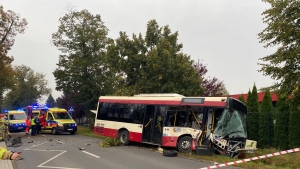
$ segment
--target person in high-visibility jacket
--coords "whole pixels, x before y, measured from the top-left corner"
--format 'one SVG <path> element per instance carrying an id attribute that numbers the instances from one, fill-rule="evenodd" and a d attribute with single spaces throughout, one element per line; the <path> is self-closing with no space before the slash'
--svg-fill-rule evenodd
<path id="1" fill-rule="evenodd" d="M 8 125 L 7 127 L 7 122 L 5 118 L 5 115 L 4 114 L 0 114 L 0 141 L 3 141 L 5 139 L 5 135 L 6 133 L 9 137 L 10 135 L 11 134 L 7 133 L 8 128 L 7 130 Z"/>
<path id="2" fill-rule="evenodd" d="M 37 118 L 37 116 L 35 116 L 35 117 L 31 119 L 31 136 L 34 136 L 36 133 L 36 127 L 35 118 Z"/>
<path id="3" fill-rule="evenodd" d="M 19 153 L 15 153 L 11 152 L 4 148 L 0 146 L 0 160 L 15 160 L 19 158 L 20 157 Z"/>
<path id="4" fill-rule="evenodd" d="M 25 122 L 26 124 L 26 135 L 28 135 L 29 134 L 29 130 L 31 126 L 31 120 L 29 116 L 28 115 Z"/>

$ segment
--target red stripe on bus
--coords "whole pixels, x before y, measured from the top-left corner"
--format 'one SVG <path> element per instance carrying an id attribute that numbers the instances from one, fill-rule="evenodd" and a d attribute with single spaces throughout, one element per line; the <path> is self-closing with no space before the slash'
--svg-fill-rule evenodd
<path id="1" fill-rule="evenodd" d="M 163 105 L 180 105 L 181 101 L 164 100 L 128 100 L 106 99 L 99 99 L 98 102 L 112 103 L 116 103 L 133 104 L 146 104 Z"/>
<path id="2" fill-rule="evenodd" d="M 118 134 L 118 130 L 116 129 L 107 128 L 103 128 L 95 126 L 94 128 L 94 132 L 95 134 L 99 134 L 99 135 L 113 138 L 117 138 Z M 129 140 L 135 142 L 141 142 L 142 140 L 142 133 L 132 132 L 129 131 Z"/>
<path id="3" fill-rule="evenodd" d="M 162 139 L 162 146 L 167 147 L 176 147 L 177 145 L 177 143 L 178 137 L 167 136 L 163 136 Z"/>

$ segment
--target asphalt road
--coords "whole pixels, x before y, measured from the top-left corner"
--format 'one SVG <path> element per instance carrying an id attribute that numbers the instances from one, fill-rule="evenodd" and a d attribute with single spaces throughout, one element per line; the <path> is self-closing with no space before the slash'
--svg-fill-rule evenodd
<path id="1" fill-rule="evenodd" d="M 212 163 L 207 163 L 182 157 L 166 157 L 159 153 L 153 150 L 150 150 L 149 147 L 144 148 L 140 146 L 127 146 L 104 148 L 99 147 L 100 139 L 92 138 L 79 135 L 73 135 L 65 134 L 61 135 L 41 134 L 37 136 L 27 136 L 23 133 L 12 133 L 13 138 L 20 136 L 22 137 L 22 144 L 19 146 L 10 146 L 10 142 L 7 142 L 7 145 L 10 150 L 17 152 L 21 152 L 21 156 L 25 159 L 16 161 L 15 162 L 17 169 L 38 169 L 42 168 L 67 169 L 139 169 L 196 169 L 212 165 Z M 84 148 L 84 150 L 79 150 L 79 148 Z"/>

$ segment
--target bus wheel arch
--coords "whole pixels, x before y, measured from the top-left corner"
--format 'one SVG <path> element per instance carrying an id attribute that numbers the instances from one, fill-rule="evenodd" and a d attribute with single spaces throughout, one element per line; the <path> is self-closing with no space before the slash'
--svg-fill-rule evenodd
<path id="1" fill-rule="evenodd" d="M 122 144 L 126 146 L 127 144 L 128 146 L 130 142 L 129 139 L 129 133 L 127 129 L 123 128 L 122 128 L 120 129 L 119 129 L 118 133 L 118 137 L 117 137 L 122 143 Z"/>
<path id="2" fill-rule="evenodd" d="M 182 135 L 178 138 L 177 143 L 177 148 L 179 152 L 187 153 L 188 152 L 192 151 L 192 142 L 193 140 L 191 135 L 187 134 L 183 135 Z"/>

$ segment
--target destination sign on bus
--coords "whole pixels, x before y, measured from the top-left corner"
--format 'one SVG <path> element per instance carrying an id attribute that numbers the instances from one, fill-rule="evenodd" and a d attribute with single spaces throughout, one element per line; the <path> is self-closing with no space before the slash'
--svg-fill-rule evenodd
<path id="1" fill-rule="evenodd" d="M 205 98 L 182 98 L 182 103 L 186 103 L 197 104 L 204 104 Z"/>

